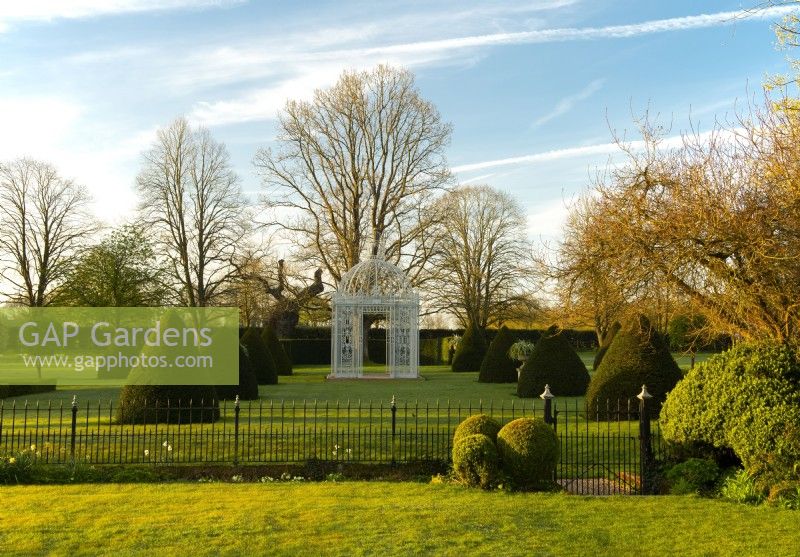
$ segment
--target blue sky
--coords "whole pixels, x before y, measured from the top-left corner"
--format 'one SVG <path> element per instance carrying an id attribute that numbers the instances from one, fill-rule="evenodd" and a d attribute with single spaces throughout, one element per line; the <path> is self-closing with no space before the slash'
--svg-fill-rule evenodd
<path id="1" fill-rule="evenodd" d="M 594 168 L 608 162 L 612 128 L 621 133 L 632 128 L 631 111 L 659 113 L 675 134 L 689 125 L 689 113 L 703 131 L 753 95 L 758 96 L 765 75 L 786 71 L 786 53 L 776 50 L 772 26 L 788 9 L 776 8 L 746 18 L 736 12 L 753 4 L 737 2 L 560 0 L 485 2 L 268 2 L 224 0 L 31 0 L 0 2 L 0 161 L 24 155 L 54 162 L 64 174 L 85 184 L 93 193 L 97 215 L 112 224 L 131 216 L 136 201 L 133 186 L 142 151 L 154 140 L 155 130 L 181 114 L 206 126 L 229 147 L 244 190 L 254 197 L 260 186 L 251 162 L 257 147 L 269 145 L 276 133 L 275 115 L 288 98 L 309 98 L 315 88 L 332 84 L 344 68 L 367 68 L 383 61 L 413 69 L 423 96 L 435 103 L 454 128 L 448 159 L 461 182 L 483 182 L 512 192 L 527 209 L 532 235 L 556 236 L 569 198 L 586 187 Z"/>

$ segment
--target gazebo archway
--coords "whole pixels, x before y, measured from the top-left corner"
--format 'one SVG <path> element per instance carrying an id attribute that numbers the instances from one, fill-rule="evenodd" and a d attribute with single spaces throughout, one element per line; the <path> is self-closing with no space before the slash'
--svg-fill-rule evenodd
<path id="1" fill-rule="evenodd" d="M 350 269 L 341 279 L 339 287 L 332 297 L 332 308 L 333 312 L 331 346 L 332 378 L 360 378 L 364 376 L 363 347 L 367 332 L 364 328 L 364 315 L 382 315 L 386 321 L 386 364 L 389 378 L 418 378 L 419 310 L 419 296 L 412 288 L 405 274 L 396 266 L 386 260 L 381 249 L 379 254 L 370 256 Z"/>

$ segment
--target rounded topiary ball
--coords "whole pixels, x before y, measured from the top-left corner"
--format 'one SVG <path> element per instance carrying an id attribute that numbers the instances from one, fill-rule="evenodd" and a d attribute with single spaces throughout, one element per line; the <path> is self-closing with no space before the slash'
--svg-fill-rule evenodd
<path id="1" fill-rule="evenodd" d="M 505 425 L 498 434 L 497 445 L 504 470 L 519 488 L 533 488 L 546 486 L 552 479 L 559 456 L 558 439 L 552 427 L 539 418 L 519 418 Z"/>
<path id="2" fill-rule="evenodd" d="M 473 434 L 460 437 L 454 445 L 452 455 L 454 472 L 461 481 L 470 486 L 477 486 L 487 489 L 492 487 L 498 483 L 500 475 L 499 457 L 497 449 L 494 443 L 488 436 L 481 434 Z"/>
<path id="3" fill-rule="evenodd" d="M 455 431 L 453 440 L 454 446 L 463 437 L 476 434 L 481 434 L 486 436 L 494 443 L 501 428 L 500 423 L 487 415 L 483 414 L 477 414 L 467 418 L 459 424 Z"/>

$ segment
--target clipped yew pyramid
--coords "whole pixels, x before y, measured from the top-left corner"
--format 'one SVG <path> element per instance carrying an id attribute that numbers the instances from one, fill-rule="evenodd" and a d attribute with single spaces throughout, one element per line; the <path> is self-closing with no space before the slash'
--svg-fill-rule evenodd
<path id="1" fill-rule="evenodd" d="M 278 383 L 278 375 L 276 365 L 272 356 L 261 334 L 256 329 L 248 328 L 242 336 L 240 340 L 247 350 L 250 362 L 258 384 L 265 385 L 273 385 Z"/>
<path id="2" fill-rule="evenodd" d="M 282 376 L 290 376 L 293 372 L 293 367 L 290 359 L 279 340 L 274 330 L 271 326 L 268 325 L 263 328 L 262 336 L 267 348 L 273 359 L 277 375 Z"/>
<path id="3" fill-rule="evenodd" d="M 502 326 L 490 344 L 481 364 L 478 381 L 486 383 L 513 383 L 517 381 L 516 362 L 508 356 L 509 349 L 516 339 L 506 326 Z"/>
<path id="4" fill-rule="evenodd" d="M 238 384 L 234 385 L 222 385 L 216 387 L 217 393 L 220 399 L 234 400 L 238 396 L 240 400 L 257 400 L 259 397 L 257 379 L 246 347 L 239 344 L 239 365 Z"/>
<path id="5" fill-rule="evenodd" d="M 480 370 L 481 364 L 486 353 L 487 349 L 486 342 L 481 331 L 475 325 L 471 325 L 466 329 L 453 358 L 451 368 L 453 372 L 475 372 Z"/>
<path id="6" fill-rule="evenodd" d="M 561 329 L 554 325 L 547 329 L 540 338 L 529 358 L 524 364 L 521 370 L 518 383 L 518 397 L 537 397 L 544 391 L 545 385 L 549 385 L 552 393 L 557 396 L 583 396 L 591 379 L 585 365 L 566 337 Z"/>
<path id="7" fill-rule="evenodd" d="M 618 402 L 626 405 L 627 400 L 639 394 L 643 385 L 647 386 L 648 391 L 653 397 L 650 401 L 653 416 L 657 414 L 668 393 L 683 376 L 671 354 L 665 337 L 655 330 L 645 316 L 639 316 L 625 326 L 618 332 L 602 360 L 590 384 L 586 394 L 587 411 L 591 417 L 604 419 L 608 416 L 613 417 Z M 612 412 L 606 413 L 607 407 Z"/>
<path id="8" fill-rule="evenodd" d="M 613 341 L 614 338 L 621 328 L 621 324 L 616 320 L 610 327 L 598 349 L 593 362 L 593 370 L 597 370 L 605 354 Z"/>

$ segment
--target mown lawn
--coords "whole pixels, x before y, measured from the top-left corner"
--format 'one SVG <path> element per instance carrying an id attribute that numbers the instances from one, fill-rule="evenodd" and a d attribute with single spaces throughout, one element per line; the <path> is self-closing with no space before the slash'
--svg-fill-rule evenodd
<path id="1" fill-rule="evenodd" d="M 559 494 L 523 494 L 489 493 L 448 485 L 348 482 L 340 483 L 108 485 L 0 487 L 0 546 L 4 555 L 56 554 L 243 555 L 575 555 L 743 555 L 796 556 L 800 545 L 797 512 L 765 507 L 752 507 L 692 497 L 582 497 Z"/>

